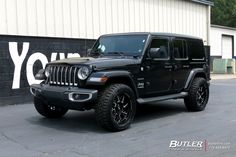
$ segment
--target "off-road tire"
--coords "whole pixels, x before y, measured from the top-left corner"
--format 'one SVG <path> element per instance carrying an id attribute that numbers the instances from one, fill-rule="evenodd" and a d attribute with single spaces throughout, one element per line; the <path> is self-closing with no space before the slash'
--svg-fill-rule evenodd
<path id="1" fill-rule="evenodd" d="M 122 84 L 112 84 L 108 86 L 104 89 L 104 90 L 100 92 L 98 98 L 98 102 L 95 107 L 95 114 L 97 122 L 105 129 L 111 131 L 119 131 L 127 129 L 129 127 L 133 120 L 136 112 L 136 101 L 135 96 L 133 91 L 129 86 Z M 121 106 L 120 105 L 116 105 L 119 101 L 117 100 L 121 99 L 123 99 L 123 103 L 124 104 L 128 104 L 125 102 L 130 102 L 130 105 L 124 105 L 120 107 L 122 111 L 116 111 L 117 106 Z M 126 116 L 128 117 L 123 119 L 123 124 L 118 124 L 120 123 L 116 121 L 123 118 L 119 118 L 119 117 L 124 117 Z M 125 114 L 122 116 L 122 112 L 125 108 L 128 111 L 129 108 L 129 114 Z M 127 98 L 121 98 L 122 96 Z M 122 101 L 120 100 L 120 104 Z M 119 116 L 117 115 L 120 114 Z"/>
<path id="2" fill-rule="evenodd" d="M 60 118 L 66 114 L 68 110 L 68 109 L 63 108 L 61 107 L 49 105 L 45 103 L 40 99 L 36 97 L 34 97 L 34 103 L 35 109 L 36 109 L 38 113 L 47 118 Z"/>
<path id="3" fill-rule="evenodd" d="M 207 102 L 208 104 L 209 94 L 209 85 L 207 83 L 206 79 L 197 77 L 198 78 L 194 78 L 194 80 L 192 82 L 191 86 L 189 90 L 188 96 L 184 98 L 185 105 L 187 109 L 187 110 L 192 111 L 201 111 L 205 109 Z M 203 91 L 200 95 L 199 92 L 201 88 L 204 89 L 204 93 Z M 199 97 L 200 96 L 203 95 L 201 96 L 205 98 L 200 98 L 202 99 L 200 102 Z"/>

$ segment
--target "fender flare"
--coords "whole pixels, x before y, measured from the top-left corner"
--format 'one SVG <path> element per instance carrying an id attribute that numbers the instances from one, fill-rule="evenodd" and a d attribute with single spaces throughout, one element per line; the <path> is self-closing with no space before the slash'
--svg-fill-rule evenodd
<path id="1" fill-rule="evenodd" d="M 205 78 L 207 78 L 206 73 L 203 68 L 195 68 L 197 69 L 192 69 L 189 74 L 185 84 L 184 89 L 189 89 L 190 86 L 193 80 L 197 74 L 201 74 L 202 75 L 203 74 Z"/>
<path id="2" fill-rule="evenodd" d="M 110 79 L 123 78 L 127 78 L 131 83 L 132 87 L 130 87 L 134 90 L 134 94 L 135 94 L 137 98 L 138 96 L 138 90 L 137 90 L 135 82 L 131 73 L 127 71 L 119 70 L 115 70 L 117 71 L 101 71 L 92 73 L 87 80 L 86 85 L 105 85 L 107 81 L 112 80 Z M 103 82 L 99 81 L 99 78 L 103 78 L 101 77 L 106 77 L 109 79 L 105 82 Z"/>

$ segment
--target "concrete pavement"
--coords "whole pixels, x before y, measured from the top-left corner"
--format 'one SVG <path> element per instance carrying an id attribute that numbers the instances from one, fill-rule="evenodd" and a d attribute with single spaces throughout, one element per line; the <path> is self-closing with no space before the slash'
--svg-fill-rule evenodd
<path id="1" fill-rule="evenodd" d="M 214 79 L 211 84 L 209 104 L 204 112 L 187 112 L 185 108 L 182 100 L 174 100 L 146 105 L 140 108 L 135 118 L 133 125 L 127 130 L 116 133 L 107 132 L 101 129 L 96 123 L 93 111 L 83 112 L 70 111 L 64 118 L 57 120 L 52 120 L 41 117 L 34 109 L 33 104 L 29 104 L 0 107 L 0 156 L 5 157 L 13 157 L 17 156 L 22 157 L 93 157 L 163 157 L 176 156 L 183 157 L 196 156 L 219 157 L 223 156 L 228 157 L 235 156 L 236 152 L 236 138 L 235 134 L 236 130 L 236 99 L 235 95 L 236 87 L 236 79 L 223 80 L 219 79 Z M 204 144 L 203 150 L 171 150 L 169 147 L 171 140 L 180 141 L 200 141 L 207 142 L 207 149 Z M 214 143 L 220 144 L 221 148 L 211 147 Z M 230 147 L 222 149 L 225 144 Z"/>

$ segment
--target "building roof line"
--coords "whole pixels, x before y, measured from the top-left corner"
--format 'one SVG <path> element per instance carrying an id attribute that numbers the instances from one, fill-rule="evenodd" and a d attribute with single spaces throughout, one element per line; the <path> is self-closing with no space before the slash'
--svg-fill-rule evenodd
<path id="1" fill-rule="evenodd" d="M 214 6 L 214 2 L 207 0 L 190 0 L 193 2 L 199 3 L 211 6 Z"/>
<path id="2" fill-rule="evenodd" d="M 236 28 L 235 27 L 231 27 L 218 25 L 211 24 L 211 27 L 218 28 L 226 29 L 231 30 L 232 30 L 236 31 Z"/>
<path id="3" fill-rule="evenodd" d="M 123 33 L 119 33 L 105 34 L 101 36 L 113 36 L 128 35 L 151 35 L 160 36 L 175 37 L 188 38 L 197 39 L 201 39 L 200 37 L 188 35 L 182 34 L 171 33 L 159 32 L 127 32 Z"/>

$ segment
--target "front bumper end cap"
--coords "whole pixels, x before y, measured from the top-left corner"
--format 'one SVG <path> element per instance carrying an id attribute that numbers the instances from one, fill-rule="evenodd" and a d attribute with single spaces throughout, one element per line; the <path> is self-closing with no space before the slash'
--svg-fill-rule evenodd
<path id="1" fill-rule="evenodd" d="M 30 86 L 30 92 L 33 96 L 37 97 L 44 96 L 42 97 L 55 98 L 62 99 L 62 96 L 66 99 L 71 102 L 90 102 L 96 99 L 98 91 L 94 89 L 85 89 L 81 88 L 65 87 L 51 86 L 36 84 L 34 84 Z"/>
<path id="2" fill-rule="evenodd" d="M 97 91 L 95 90 L 88 92 L 83 92 L 79 91 L 71 92 L 68 94 L 68 99 L 72 102 L 85 102 L 93 100 L 96 96 L 97 98 Z"/>

